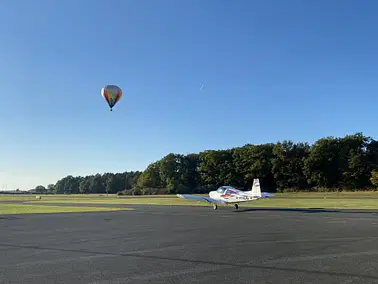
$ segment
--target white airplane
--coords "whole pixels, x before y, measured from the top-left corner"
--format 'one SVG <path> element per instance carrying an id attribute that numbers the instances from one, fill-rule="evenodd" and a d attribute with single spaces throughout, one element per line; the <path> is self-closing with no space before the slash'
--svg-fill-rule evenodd
<path id="1" fill-rule="evenodd" d="M 217 204 L 227 204 L 225 205 L 233 204 L 236 209 L 240 208 L 239 207 L 239 203 L 255 201 L 259 199 L 264 198 L 272 197 L 273 195 L 269 193 L 265 192 L 261 192 L 260 184 L 259 179 L 254 179 L 251 191 L 244 191 L 238 190 L 231 186 L 223 186 L 219 187 L 216 191 L 212 191 L 209 193 L 209 197 L 196 196 L 192 195 L 187 195 L 177 194 L 178 197 L 183 198 L 201 201 L 206 201 L 213 204 L 214 211 L 218 208 Z"/>

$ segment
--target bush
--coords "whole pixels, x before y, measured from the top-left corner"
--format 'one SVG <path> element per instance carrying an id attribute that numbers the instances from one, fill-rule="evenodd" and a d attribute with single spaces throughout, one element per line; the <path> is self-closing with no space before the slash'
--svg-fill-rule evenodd
<path id="1" fill-rule="evenodd" d="M 146 188 L 142 189 L 142 194 L 145 195 L 155 195 L 158 191 L 158 189 L 156 188 Z"/>
<path id="2" fill-rule="evenodd" d="M 374 187 L 378 187 L 378 169 L 376 169 L 371 172 L 371 176 L 370 181 Z"/>
<path id="3" fill-rule="evenodd" d="M 132 190 L 132 195 L 142 195 L 143 193 L 141 189 L 140 188 L 136 188 Z"/>

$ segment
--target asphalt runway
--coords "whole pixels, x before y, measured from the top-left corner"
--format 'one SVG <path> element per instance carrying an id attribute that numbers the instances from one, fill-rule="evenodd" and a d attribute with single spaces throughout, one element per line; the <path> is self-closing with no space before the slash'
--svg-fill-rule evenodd
<path id="1" fill-rule="evenodd" d="M 304 210 L 262 209 L 248 209 L 236 211 L 231 208 L 220 207 L 216 212 L 210 207 L 126 205 L 136 210 L 116 212 L 38 214 L 28 215 L 0 215 L 0 284 L 78 283 L 99 284 L 144 283 L 305 283 L 378 283 L 378 213 L 373 211 Z"/>

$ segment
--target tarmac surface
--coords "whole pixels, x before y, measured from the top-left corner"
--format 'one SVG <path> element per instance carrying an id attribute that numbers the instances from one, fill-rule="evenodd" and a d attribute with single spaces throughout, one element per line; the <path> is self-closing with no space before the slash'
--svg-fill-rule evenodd
<path id="1" fill-rule="evenodd" d="M 238 209 L 220 207 L 215 211 L 210 207 L 125 205 L 136 210 L 115 212 L 34 214 L 30 215 L 0 215 L 0 284 L 78 283 L 99 284 L 140 283 L 300 283 L 378 283 L 378 211 L 363 210 L 359 211 L 274 209 Z"/>

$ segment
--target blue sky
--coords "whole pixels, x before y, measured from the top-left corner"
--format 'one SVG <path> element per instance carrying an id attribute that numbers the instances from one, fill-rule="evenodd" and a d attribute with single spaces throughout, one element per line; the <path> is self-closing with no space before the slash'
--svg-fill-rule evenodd
<path id="1" fill-rule="evenodd" d="M 377 138 L 378 70 L 377 1 L 322 0 L 318 1 L 286 0 L 239 0 L 235 1 L 211 0 L 120 0 L 116 1 L 82 0 L 53 1 L 49 0 L 3 0 L 0 11 L 0 76 L 1 96 L 0 187 L 27 189 L 54 182 L 67 175 L 85 175 L 100 172 L 122 172 L 128 170 L 142 170 L 150 163 L 171 152 L 178 153 L 198 152 L 207 149 L 222 149 L 252 143 L 276 142 L 286 139 L 311 142 L 325 136 L 340 136 L 357 132 Z M 116 84 L 123 89 L 123 97 L 111 113 L 100 93 L 101 88 L 107 84 Z"/>

